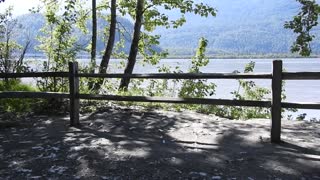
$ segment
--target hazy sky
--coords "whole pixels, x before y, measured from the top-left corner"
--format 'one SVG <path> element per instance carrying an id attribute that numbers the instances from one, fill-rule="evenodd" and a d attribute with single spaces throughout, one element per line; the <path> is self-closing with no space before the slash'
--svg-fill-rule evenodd
<path id="1" fill-rule="evenodd" d="M 29 12 L 30 11 L 27 11 L 33 7 L 37 7 L 38 3 L 39 5 L 39 0 L 6 0 L 4 3 L 0 3 L 0 12 L 4 12 L 2 11 L 11 5 L 14 7 L 14 15 L 19 15 L 24 14 Z"/>

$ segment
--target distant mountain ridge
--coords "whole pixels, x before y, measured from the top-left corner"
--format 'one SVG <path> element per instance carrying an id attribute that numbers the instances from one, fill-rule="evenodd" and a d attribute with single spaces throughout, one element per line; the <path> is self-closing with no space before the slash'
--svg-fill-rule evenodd
<path id="1" fill-rule="evenodd" d="M 219 54 L 260 54 L 283 53 L 290 53 L 290 48 L 295 38 L 293 32 L 283 28 L 285 21 L 291 20 L 293 16 L 298 13 L 300 6 L 295 0 L 230 0 L 201 0 L 214 7 L 218 10 L 216 17 L 203 18 L 198 16 L 189 14 L 186 16 L 187 22 L 184 26 L 178 29 L 170 29 L 158 28 L 154 34 L 161 34 L 161 47 L 166 47 L 171 53 L 179 55 L 192 55 L 200 37 L 204 37 L 209 40 L 208 49 L 208 54 L 212 55 Z M 318 26 L 315 30 L 316 38 L 312 45 L 314 53 L 320 53 L 320 29 Z M 175 12 L 171 12 L 170 17 L 176 18 L 177 16 Z"/>
<path id="2" fill-rule="evenodd" d="M 207 3 L 214 7 L 218 10 L 216 17 L 211 17 L 205 18 L 190 14 L 186 14 L 187 22 L 185 25 L 177 29 L 172 29 L 158 28 L 152 33 L 161 35 L 160 43 L 160 47 L 155 47 L 158 51 L 168 49 L 171 56 L 193 56 L 200 37 L 205 37 L 209 41 L 207 54 L 212 56 L 219 55 L 228 55 L 233 54 L 237 55 L 258 54 L 289 54 L 291 46 L 296 36 L 291 30 L 284 29 L 283 25 L 287 21 L 291 20 L 293 16 L 297 14 L 299 10 L 299 4 L 294 0 L 222 0 L 202 0 L 201 2 Z M 36 40 L 45 21 L 44 17 L 40 14 L 27 14 L 17 17 L 19 22 L 23 27 L 15 37 L 18 42 L 23 45 L 28 38 L 32 41 L 32 46 L 28 53 L 32 54 L 36 53 L 40 53 L 36 47 L 40 43 Z M 129 33 L 125 39 L 125 48 L 121 49 L 127 53 L 129 51 L 131 36 L 133 29 L 133 22 L 125 18 L 118 17 L 118 20 L 125 26 Z M 314 31 L 316 37 L 312 44 L 313 52 L 320 54 L 320 25 Z M 75 31 L 75 35 L 79 37 L 78 43 L 85 47 L 90 43 L 91 33 L 84 35 Z M 106 41 L 105 43 L 103 32 L 99 35 L 97 49 L 98 54 L 104 50 Z M 108 24 L 105 20 L 100 19 L 98 25 L 101 33 Z M 167 12 L 173 19 L 180 16 L 175 10 Z M 119 33 L 115 36 L 119 41 Z M 92 26 L 88 20 L 88 27 Z M 82 53 L 89 55 L 86 51 Z"/>

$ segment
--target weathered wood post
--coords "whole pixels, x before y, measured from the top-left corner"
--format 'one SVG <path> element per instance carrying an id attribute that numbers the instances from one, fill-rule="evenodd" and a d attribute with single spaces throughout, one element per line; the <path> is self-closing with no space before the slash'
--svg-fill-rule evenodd
<path id="1" fill-rule="evenodd" d="M 272 98 L 271 117 L 272 117 L 271 124 L 271 142 L 274 143 L 280 143 L 281 141 L 281 104 L 282 84 L 282 67 L 283 65 L 281 60 L 275 60 L 274 62 L 273 60 L 273 65 L 272 84 Z"/>
<path id="2" fill-rule="evenodd" d="M 76 62 L 69 62 L 69 82 L 70 100 L 70 126 L 80 126 L 79 117 L 79 78 L 77 74 L 78 74 L 78 63 Z"/>

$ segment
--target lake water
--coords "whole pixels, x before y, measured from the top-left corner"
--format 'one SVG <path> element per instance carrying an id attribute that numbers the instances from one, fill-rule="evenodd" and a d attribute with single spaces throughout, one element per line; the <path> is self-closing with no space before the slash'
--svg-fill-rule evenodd
<path id="1" fill-rule="evenodd" d="M 208 65 L 200 70 L 205 73 L 230 73 L 236 70 L 243 72 L 245 65 L 251 61 L 256 62 L 254 72 L 259 73 L 268 73 L 272 72 L 272 63 L 273 59 L 211 59 Z M 313 80 L 291 80 L 285 82 L 285 89 L 287 97 L 286 101 L 291 102 L 316 102 L 320 103 L 320 80 L 317 81 Z M 299 59 L 282 59 L 284 68 L 288 72 L 320 72 L 320 58 L 314 58 L 306 59 L 303 58 Z M 167 65 L 174 67 L 179 66 L 185 73 L 191 65 L 190 59 L 163 59 L 159 65 L 154 66 L 146 65 L 148 66 L 136 65 L 133 73 L 157 73 L 157 66 Z M 212 98 L 225 98 L 229 99 L 233 97 L 230 93 L 238 88 L 238 84 L 236 80 L 212 80 L 217 86 L 216 93 Z M 319 120 L 320 116 L 320 110 L 300 110 L 296 113 L 294 113 L 295 116 L 302 113 L 307 113 L 307 118 L 317 117 Z M 259 85 L 271 89 L 271 80 L 254 80 Z M 119 60 L 111 60 L 111 72 L 117 72 L 122 73 L 123 71 L 114 67 L 119 64 Z M 87 63 L 89 60 L 80 60 L 81 63 Z"/>

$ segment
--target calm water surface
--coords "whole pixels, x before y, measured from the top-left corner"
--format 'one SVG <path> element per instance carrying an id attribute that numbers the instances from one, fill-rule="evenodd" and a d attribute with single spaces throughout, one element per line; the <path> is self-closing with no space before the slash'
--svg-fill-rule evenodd
<path id="1" fill-rule="evenodd" d="M 254 72 L 261 73 L 268 73 L 272 72 L 272 63 L 273 59 L 211 59 L 209 65 L 201 69 L 202 72 L 211 73 L 221 73 L 225 72 L 229 73 L 237 70 L 243 72 L 245 65 L 251 61 L 255 61 L 255 67 Z M 285 89 L 287 97 L 286 101 L 293 102 L 316 102 L 320 103 L 320 80 L 291 80 L 285 82 Z M 312 59 L 283 59 L 283 65 L 284 69 L 288 72 L 301 72 L 305 71 L 310 72 L 320 72 L 320 58 L 314 58 Z M 211 80 L 218 85 L 217 86 L 215 98 L 232 98 L 232 95 L 230 93 L 238 88 L 238 84 L 236 80 Z M 178 66 L 185 71 L 191 66 L 191 60 L 171 59 L 165 59 L 160 62 L 160 66 L 163 64 L 169 65 L 173 67 Z M 295 116 L 302 113 L 307 113 L 307 118 L 311 118 L 313 117 L 320 118 L 320 110 L 300 110 L 296 113 L 294 113 Z M 134 73 L 153 73 L 157 72 L 157 69 L 151 66 L 143 67 L 137 66 Z M 271 89 L 271 80 L 254 80 L 259 85 Z"/>
<path id="2" fill-rule="evenodd" d="M 273 59 L 211 59 L 208 65 L 200 70 L 206 73 L 230 73 L 236 70 L 243 72 L 245 65 L 251 61 L 255 61 L 255 67 L 254 72 L 261 73 L 268 73 L 272 72 L 272 63 Z M 285 82 L 285 89 L 287 97 L 286 101 L 293 102 L 316 102 L 320 103 L 320 80 L 316 81 L 312 80 L 291 80 Z M 320 58 L 302 59 L 283 59 L 283 66 L 287 72 L 320 72 Z M 186 72 L 191 65 L 191 59 L 165 59 L 161 61 L 159 65 L 154 66 L 146 65 L 148 66 L 136 65 L 133 73 L 157 73 L 157 67 L 164 65 L 168 65 L 172 67 L 179 66 L 181 70 Z M 216 94 L 212 97 L 217 98 L 232 98 L 231 92 L 238 88 L 238 84 L 236 80 L 211 80 L 217 85 Z M 296 115 L 303 113 L 307 113 L 307 118 L 311 118 L 313 117 L 320 118 L 320 110 L 301 110 L 293 114 Z M 117 72 L 121 73 L 124 71 L 115 67 L 119 64 L 119 60 L 111 60 L 111 72 Z M 271 89 L 271 80 L 254 80 L 259 85 Z M 86 63 L 90 60 L 80 60 L 81 63 Z"/>

